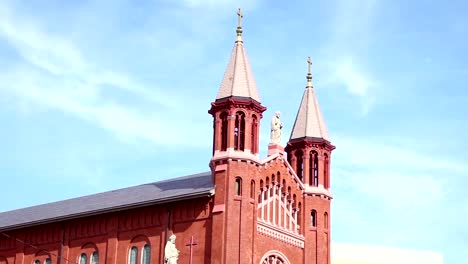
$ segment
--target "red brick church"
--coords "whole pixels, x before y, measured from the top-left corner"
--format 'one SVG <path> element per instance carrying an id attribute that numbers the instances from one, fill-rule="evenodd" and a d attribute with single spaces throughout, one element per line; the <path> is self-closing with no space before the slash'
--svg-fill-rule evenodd
<path id="1" fill-rule="evenodd" d="M 210 163 L 210 171 L 77 198 L 0 213 L 0 264 L 60 264 L 77 263 L 82 264 L 113 263 L 124 264 L 199 263 L 282 264 L 330 264 L 330 204 L 332 197 L 330 189 L 330 168 L 331 152 L 335 147 L 331 144 L 313 87 L 309 61 L 309 68 L 305 90 L 289 140 L 285 148 L 280 145 L 282 125 L 277 112 L 271 122 L 271 136 L 267 158 L 259 158 L 259 134 L 262 114 L 267 108 L 262 105 L 249 63 L 242 38 L 241 15 L 239 11 L 239 22 L 236 41 L 217 95 L 208 112 L 213 116 L 213 153 Z"/>

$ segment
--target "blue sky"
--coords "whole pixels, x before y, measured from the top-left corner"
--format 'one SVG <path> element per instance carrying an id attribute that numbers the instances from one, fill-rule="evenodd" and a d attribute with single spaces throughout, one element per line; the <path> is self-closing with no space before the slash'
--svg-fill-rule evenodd
<path id="1" fill-rule="evenodd" d="M 467 118 L 468 114 L 468 54 L 466 50 L 468 31 L 467 3 L 463 1 L 345 0 L 280 2 L 274 1 L 181 0 L 139 1 L 112 0 L 104 1 L 4 1 L 0 6 L 0 130 L 1 211 L 19 208 L 209 170 L 212 129 L 211 117 L 207 112 L 217 93 L 235 38 L 236 7 L 244 9 L 244 40 L 263 104 L 268 107 L 261 127 L 263 155 L 267 148 L 269 128 L 268 121 L 276 110 L 282 111 L 285 135 L 289 135 L 305 85 L 306 58 L 312 56 L 314 84 L 332 141 L 337 147 L 332 156 L 333 220 L 332 241 L 442 251 L 446 263 L 455 264 L 468 257 L 468 231 L 466 224 L 468 205 L 465 188 L 468 184 Z"/>

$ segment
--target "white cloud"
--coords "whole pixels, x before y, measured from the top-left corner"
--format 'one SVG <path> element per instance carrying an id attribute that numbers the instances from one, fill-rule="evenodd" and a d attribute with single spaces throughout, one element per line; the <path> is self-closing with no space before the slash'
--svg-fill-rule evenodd
<path id="1" fill-rule="evenodd" d="M 359 98 L 361 106 L 361 110 L 364 115 L 368 113 L 374 102 L 374 97 L 372 89 L 376 87 L 376 84 L 367 72 L 366 74 L 351 58 L 345 58 L 333 63 L 333 68 L 335 69 L 334 78 L 335 82 L 344 85 L 349 93 Z"/>

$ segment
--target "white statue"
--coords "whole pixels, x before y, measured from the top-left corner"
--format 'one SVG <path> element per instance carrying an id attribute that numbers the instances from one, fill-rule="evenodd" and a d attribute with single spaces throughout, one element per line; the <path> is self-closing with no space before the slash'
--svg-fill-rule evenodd
<path id="1" fill-rule="evenodd" d="M 281 114 L 278 110 L 273 117 L 271 123 L 271 127 L 270 144 L 280 144 L 281 142 L 281 130 L 283 126 L 279 118 Z"/>
<path id="2" fill-rule="evenodd" d="M 170 264 L 177 264 L 178 260 L 179 253 L 180 251 L 176 249 L 175 243 L 176 237 L 173 233 L 169 238 L 169 242 L 168 240 L 165 247 L 165 263 Z"/>

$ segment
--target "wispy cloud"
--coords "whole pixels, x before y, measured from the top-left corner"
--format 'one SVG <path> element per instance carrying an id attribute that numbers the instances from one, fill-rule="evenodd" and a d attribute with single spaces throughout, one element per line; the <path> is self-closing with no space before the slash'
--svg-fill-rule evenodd
<path id="1" fill-rule="evenodd" d="M 408 147 L 380 140 L 377 142 L 367 138 L 345 138 L 336 136 L 334 142 L 338 147 L 333 156 L 333 174 L 332 183 L 336 199 L 333 202 L 334 220 L 338 229 L 339 236 L 356 236 L 355 230 L 366 229 L 365 234 L 360 233 L 360 237 L 357 241 L 364 243 L 377 243 L 384 245 L 410 247 L 415 243 L 419 243 L 420 248 L 442 248 L 445 242 L 441 241 L 439 233 L 462 228 L 462 223 L 452 222 L 451 226 L 445 227 L 446 215 L 453 214 L 452 209 L 461 207 L 468 201 L 463 198 L 456 201 L 450 198 L 460 189 L 457 185 L 468 171 L 468 166 L 447 157 L 435 156 L 423 152 L 414 147 Z M 437 227 L 430 235 L 427 231 L 427 227 Z M 458 210 L 459 215 L 467 218 L 466 212 Z M 454 237 L 461 237 L 459 233 Z"/>
<path id="2" fill-rule="evenodd" d="M 33 18 L 17 15 L 6 5 L 0 8 L 0 36 L 7 40 L 23 59 L 24 63 L 10 66 L 0 77 L 3 84 L 0 92 L 20 98 L 22 102 L 38 104 L 57 110 L 67 112 L 107 130 L 124 141 L 145 140 L 158 144 L 189 144 L 196 145 L 198 141 L 193 141 L 184 136 L 185 132 L 183 127 L 192 127 L 195 135 L 200 131 L 197 124 L 180 115 L 180 122 L 174 122 L 177 118 L 177 110 L 178 100 L 159 89 L 155 87 L 148 88 L 134 80 L 128 75 L 108 69 L 103 69 L 94 61 L 84 57 L 80 49 L 67 39 L 45 31 Z M 153 103 L 152 111 L 143 111 L 138 104 L 122 103 L 111 99 L 103 95 L 106 89 L 120 90 Z M 163 113 L 171 113 L 171 116 Z"/>
<path id="3" fill-rule="evenodd" d="M 349 94 L 352 95 L 360 106 L 360 114 L 367 115 L 372 108 L 376 100 L 377 77 L 372 75 L 367 69 L 367 62 L 365 57 L 361 56 L 363 50 L 366 50 L 371 39 L 373 20 L 379 8 L 379 0 L 364 0 L 356 2 L 344 0 L 339 0 L 335 2 L 336 7 L 332 15 L 331 32 L 330 38 L 326 43 L 325 48 L 328 54 L 333 54 L 327 59 L 328 77 L 326 83 L 336 86 L 343 86 Z"/>
<path id="4" fill-rule="evenodd" d="M 350 58 L 344 58 L 334 64 L 335 71 L 334 78 L 332 77 L 337 83 L 345 86 L 348 93 L 355 96 L 359 98 L 361 104 L 362 114 L 367 114 L 370 110 L 373 104 L 375 99 L 373 93 L 372 88 L 375 88 L 376 84 L 375 81 L 373 81 L 368 73 L 364 73 L 362 69 Z"/>

